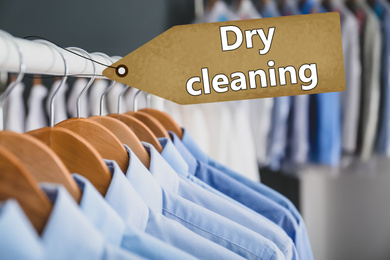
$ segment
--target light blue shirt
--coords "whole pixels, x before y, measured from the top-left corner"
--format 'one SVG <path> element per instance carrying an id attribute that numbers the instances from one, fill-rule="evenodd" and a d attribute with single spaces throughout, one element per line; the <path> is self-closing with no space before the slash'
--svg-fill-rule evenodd
<path id="1" fill-rule="evenodd" d="M 82 211 L 87 218 L 101 234 L 105 237 L 107 241 L 115 245 L 120 246 L 125 230 L 125 225 L 121 218 L 117 214 L 107 203 L 101 195 L 91 183 L 84 177 L 80 175 L 76 174 L 71 174 L 81 190 L 81 199 L 79 205 L 80 210 Z"/>
<path id="2" fill-rule="evenodd" d="M 26 259 L 39 260 L 44 258 L 44 250 L 37 234 L 33 227 L 16 200 L 10 199 L 0 203 L 0 259 Z"/>
<path id="3" fill-rule="evenodd" d="M 376 143 L 376 151 L 387 156 L 390 156 L 390 5 L 388 2 L 380 0 L 375 4 L 380 7 L 382 11 L 381 18 L 381 26 L 383 39 L 382 52 L 382 63 L 381 86 L 381 104 L 380 111 L 381 109 L 380 119 L 378 123 L 378 133 Z"/>
<path id="4" fill-rule="evenodd" d="M 121 217 L 116 213 L 95 188 L 86 178 L 77 174 L 73 174 L 73 177 L 79 186 L 82 192 L 81 200 L 79 205 L 81 210 L 90 221 L 110 243 L 148 259 L 195 259 L 192 256 L 174 247 L 159 240 L 148 234 L 138 231 L 131 227 L 125 225 L 125 224 Z"/>
<path id="5" fill-rule="evenodd" d="M 109 160 L 105 160 L 112 173 L 112 178 L 111 183 L 105 197 L 106 200 L 125 222 L 126 225 L 147 233 L 192 255 L 201 259 L 242 259 L 242 258 L 226 249 L 202 237 L 169 218 L 162 215 L 163 210 L 162 207 L 164 195 L 160 186 L 155 186 L 155 181 L 146 182 L 141 185 L 137 183 L 130 183 L 115 161 Z M 128 179 L 134 162 L 138 162 L 144 167 L 137 157 L 127 148 L 130 152 L 130 157 L 129 168 L 127 172 Z M 135 171 L 130 175 L 142 176 L 142 171 Z"/>
<path id="6" fill-rule="evenodd" d="M 140 180 L 138 181 L 143 181 L 143 185 L 133 185 L 140 187 L 145 190 L 145 186 L 152 182 L 153 178 L 158 181 L 162 188 L 163 194 L 163 214 L 168 217 L 180 223 L 200 235 L 246 258 L 253 259 L 285 259 L 284 255 L 274 243 L 253 231 L 226 218 L 194 203 L 177 195 L 179 186 L 175 179 L 177 175 L 165 160 L 159 154 L 151 144 L 144 143 L 145 148 L 147 149 L 151 157 L 150 170 L 150 174 L 141 163 L 138 163 L 137 171 L 133 171 L 132 175 L 129 170 L 127 175 Z M 157 188 L 151 188 L 147 192 L 152 194 Z M 129 168 L 133 165 L 133 156 Z M 143 166 L 144 171 L 141 170 Z"/>
<path id="7" fill-rule="evenodd" d="M 280 16 L 276 2 L 270 1 L 269 2 L 265 2 L 265 4 L 262 9 L 261 11 L 260 9 L 261 16 L 265 18 L 274 17 Z"/>
<path id="8" fill-rule="evenodd" d="M 311 105 L 311 117 L 310 122 L 311 126 L 310 133 L 311 133 L 310 140 L 310 160 L 314 163 L 323 164 L 333 166 L 337 166 L 339 163 L 341 155 L 341 119 L 340 96 L 340 92 L 333 92 L 329 93 L 312 94 Z"/>
<path id="9" fill-rule="evenodd" d="M 188 170 L 188 166 L 169 138 L 159 138 L 160 143 L 164 149 L 161 154 L 162 158 L 157 154 L 151 154 L 152 157 L 150 169 L 159 171 L 163 166 L 161 160 L 165 159 L 176 172 L 168 172 L 164 171 L 163 175 L 159 174 L 160 182 L 164 183 L 166 179 L 172 179 L 171 181 L 178 183 L 178 195 L 231 220 L 256 232 L 257 233 L 274 242 L 283 253 L 286 259 L 297 259 L 297 253 L 293 242 L 281 228 L 263 216 L 248 208 L 241 207 L 221 197 L 214 193 L 199 186 L 186 177 L 190 176 Z"/>
<path id="10" fill-rule="evenodd" d="M 83 214 L 79 209 L 75 201 L 71 198 L 66 189 L 61 186 L 51 184 L 41 183 L 41 187 L 45 192 L 53 204 L 52 210 L 41 236 L 45 251 L 45 259 L 108 259 L 143 259 L 135 255 L 125 251 L 108 243 L 100 233 Z"/>
<path id="11" fill-rule="evenodd" d="M 183 129 L 183 136 L 181 140 L 173 133 L 169 132 L 172 136 L 174 145 L 178 148 L 183 148 L 180 150 L 182 155 L 188 155 L 184 158 L 189 166 L 189 170 L 193 172 L 196 171 L 196 163 L 191 159 L 191 155 L 199 161 L 207 164 L 211 166 L 243 184 L 254 191 L 267 197 L 274 201 L 289 211 L 294 218 L 297 224 L 295 244 L 300 258 L 309 260 L 313 258 L 311 247 L 305 225 L 301 215 L 292 202 L 280 193 L 261 183 L 252 181 L 240 174 L 232 170 L 217 162 L 204 153 L 185 129 Z M 190 151 L 190 153 L 186 153 L 185 151 Z"/>
<path id="12" fill-rule="evenodd" d="M 248 207 L 267 218 L 276 224 L 283 228 L 283 229 L 293 240 L 295 243 L 296 223 L 290 212 L 262 194 L 259 194 L 252 190 L 247 188 L 246 186 L 233 178 L 214 168 L 202 162 L 197 161 L 187 150 L 181 143 L 177 136 L 173 136 L 174 141 L 180 153 L 189 165 L 197 164 L 195 172 L 190 172 L 190 173 L 226 195 Z"/>

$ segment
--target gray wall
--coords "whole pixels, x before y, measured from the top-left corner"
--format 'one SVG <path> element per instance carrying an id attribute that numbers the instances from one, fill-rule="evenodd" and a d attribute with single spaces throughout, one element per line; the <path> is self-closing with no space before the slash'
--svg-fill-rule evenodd
<path id="1" fill-rule="evenodd" d="M 193 0 L 69 0 L 63 1 L 51 0 L 0 0 L 0 29 L 7 31 L 13 35 L 21 38 L 31 35 L 41 36 L 53 41 L 65 47 L 74 46 L 83 48 L 90 52 L 101 51 L 111 55 L 119 55 L 123 56 L 134 50 L 174 25 L 188 23 L 193 19 Z"/>
<path id="2" fill-rule="evenodd" d="M 376 157 L 366 164 L 358 162 L 338 172 L 325 168 L 314 166 L 306 170 L 302 177 L 301 187 L 302 191 L 301 198 L 302 212 L 305 220 L 316 260 L 347 260 L 351 259 L 362 260 L 381 260 L 390 259 L 390 162 L 388 158 L 380 158 Z"/>

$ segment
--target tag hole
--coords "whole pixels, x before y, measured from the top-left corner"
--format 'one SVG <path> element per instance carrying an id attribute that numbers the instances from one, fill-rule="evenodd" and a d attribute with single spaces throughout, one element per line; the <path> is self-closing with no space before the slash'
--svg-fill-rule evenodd
<path id="1" fill-rule="evenodd" d="M 127 66 L 123 65 L 118 65 L 120 66 L 117 66 L 116 70 L 116 74 L 120 77 L 124 77 L 128 74 L 128 70 Z"/>

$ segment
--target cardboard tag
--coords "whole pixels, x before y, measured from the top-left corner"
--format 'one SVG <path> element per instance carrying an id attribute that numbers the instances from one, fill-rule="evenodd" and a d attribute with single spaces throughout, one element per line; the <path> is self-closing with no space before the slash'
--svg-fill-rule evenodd
<path id="1" fill-rule="evenodd" d="M 345 78 L 339 13 L 327 13 L 224 22 L 175 26 L 165 32 L 113 64 L 116 68 L 106 68 L 103 73 L 106 77 L 180 104 L 190 104 L 237 100 L 330 92 L 345 90 Z"/>

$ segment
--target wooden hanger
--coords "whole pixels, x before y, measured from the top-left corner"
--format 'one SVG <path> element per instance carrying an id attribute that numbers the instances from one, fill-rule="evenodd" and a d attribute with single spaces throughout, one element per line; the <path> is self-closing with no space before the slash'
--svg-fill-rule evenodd
<path id="1" fill-rule="evenodd" d="M 77 184 L 71 176 L 71 174 L 59 157 L 48 147 L 38 140 L 28 135 L 7 131 L 0 131 L 0 144 L 14 154 L 23 164 L 32 175 L 37 182 L 43 182 L 58 183 L 63 185 L 77 202 L 80 202 L 81 198 L 81 193 Z"/>
<path id="2" fill-rule="evenodd" d="M 121 100 L 126 91 L 131 87 L 126 86 L 125 87 L 118 97 L 118 110 L 117 114 L 109 115 L 123 122 L 131 128 L 141 141 L 147 142 L 151 144 L 155 147 L 157 151 L 162 152 L 162 148 L 157 138 L 157 137 L 163 133 L 163 129 L 159 125 L 158 127 L 158 122 L 153 122 L 145 117 L 140 117 L 147 121 L 151 128 L 149 128 L 147 124 L 135 116 L 133 116 L 135 113 L 123 114 L 120 113 L 120 107 Z M 136 111 L 137 109 L 137 97 L 143 92 L 138 89 L 134 97 L 133 104 L 133 110 Z M 158 133 L 157 135 L 153 132 L 155 131 Z"/>
<path id="3" fill-rule="evenodd" d="M 54 126 L 68 129 L 74 132 L 82 137 L 98 151 L 102 158 L 116 161 L 124 173 L 127 171 L 128 166 L 129 162 L 129 158 L 126 150 L 119 139 L 110 131 L 102 125 L 91 120 L 83 118 L 71 118 L 63 121 Z"/>
<path id="4" fill-rule="evenodd" d="M 152 116 L 156 119 L 164 126 L 167 131 L 171 131 L 175 133 L 180 139 L 182 139 L 183 133 L 181 127 L 177 124 L 173 118 L 166 113 L 158 110 L 157 109 L 147 108 L 143 108 L 145 109 L 141 109 L 138 111 L 146 113 Z"/>
<path id="5" fill-rule="evenodd" d="M 144 141 L 149 143 L 154 146 L 157 151 L 162 152 L 162 147 L 158 140 L 156 135 L 149 129 L 147 125 L 146 125 L 141 121 L 135 117 L 127 114 L 121 114 L 120 111 L 121 104 L 121 100 L 126 91 L 130 88 L 129 86 L 125 86 L 125 87 L 118 97 L 118 112 L 113 114 L 107 115 L 118 120 L 126 124 L 136 135 L 141 141 Z M 135 95 L 134 100 L 135 103 L 136 98 L 141 92 L 139 89 L 138 91 Z"/>
<path id="6" fill-rule="evenodd" d="M 133 98 L 133 111 L 135 112 L 126 112 L 125 114 L 137 119 L 146 125 L 152 132 L 156 137 L 169 137 L 169 133 L 168 132 L 161 123 L 152 116 L 146 113 L 138 111 L 138 104 L 137 100 L 142 92 L 141 90 L 137 90 Z M 121 98 L 122 94 L 123 95 L 127 88 L 125 88 L 125 89 L 118 98 L 118 103 L 120 102 Z M 149 98 L 149 94 L 146 95 L 147 103 L 148 103 Z M 120 113 L 119 109 L 119 105 L 118 108 L 118 113 Z"/>
<path id="7" fill-rule="evenodd" d="M 128 126 L 136 135 L 140 140 L 149 143 L 154 146 L 159 153 L 163 152 L 162 151 L 162 147 L 157 138 L 146 125 L 139 120 L 135 118 L 125 114 L 111 114 L 107 116 L 117 119 L 122 122 Z"/>
<path id="8" fill-rule="evenodd" d="M 61 159 L 70 171 L 81 174 L 88 179 L 103 196 L 104 196 L 107 191 L 111 181 L 112 176 L 109 169 L 97 150 L 85 139 L 74 131 L 57 126 L 53 128 L 54 122 L 54 101 L 55 95 L 65 82 L 68 76 L 63 76 L 61 81 L 50 100 L 50 127 L 47 127 L 26 133 L 39 139 L 49 146 Z M 72 129 L 75 128 L 75 130 L 82 133 L 89 132 L 90 134 L 99 127 L 103 128 L 96 123 L 95 130 L 88 126 L 94 122 L 88 120 L 89 124 L 77 123 L 72 124 L 72 122 L 65 125 Z M 63 59 L 64 65 L 64 75 L 68 75 L 68 69 L 65 57 L 57 46 L 48 42 L 43 42 L 57 51 Z M 92 83 L 96 76 L 95 74 L 88 84 L 83 90 L 83 94 Z M 78 131 L 82 127 L 90 128 L 83 132 L 82 130 Z M 84 51 L 91 60 L 90 55 L 82 49 L 80 49 L 83 53 Z M 84 119 L 73 119 L 77 122 Z M 79 49 L 73 47 L 69 49 L 77 49 L 78 52 Z M 79 106 L 78 108 L 78 115 L 79 113 Z M 120 146 L 124 149 L 122 145 Z"/>
<path id="9" fill-rule="evenodd" d="M 11 151 L 0 145 L 0 200 L 3 200 L 13 198 L 17 200 L 38 233 L 41 233 L 50 215 L 52 207 L 50 202 L 46 195 L 40 190 L 37 183 L 23 164 Z M 17 84 L 21 82 L 26 68 L 19 46 L 14 40 L 12 40 L 16 48 L 19 55 L 19 73 L 17 77 L 12 79 L 13 82 L 7 87 L 0 98 L 0 106 L 3 110 L 5 100 Z M 1 130 L 3 130 L 4 124 L 4 118 L 1 121 Z"/>
<path id="10" fill-rule="evenodd" d="M 111 117 L 105 116 L 102 115 L 104 108 L 104 100 L 106 95 L 114 86 L 116 82 L 112 80 L 110 84 L 107 88 L 102 94 L 100 98 L 100 111 L 99 116 L 93 116 L 88 118 L 88 119 L 100 124 L 105 127 L 110 131 L 120 140 L 122 144 L 126 144 L 136 155 L 145 166 L 149 169 L 150 161 L 150 156 L 146 150 L 143 146 L 141 142 L 132 130 L 126 125 L 120 121 L 115 119 Z M 99 55 L 107 59 L 107 61 L 113 63 L 113 60 L 107 55 L 103 53 L 94 53 L 95 55 Z"/>
<path id="11" fill-rule="evenodd" d="M 34 77 L 33 80 L 33 86 L 40 85 L 42 85 L 42 81 L 41 77 Z"/>
<path id="12" fill-rule="evenodd" d="M 31 131 L 26 133 L 42 141 L 52 149 L 60 158 L 69 170 L 70 172 L 79 174 L 87 178 L 102 195 L 105 195 L 111 182 L 112 174 L 101 156 L 95 148 L 81 136 L 70 130 L 58 126 L 56 127 L 47 127 Z"/>
<path id="13" fill-rule="evenodd" d="M 16 81 L 17 77 L 17 75 L 13 74 L 10 76 L 10 82 L 12 82 Z"/>
<path id="14" fill-rule="evenodd" d="M 112 132 L 102 125 L 96 122 L 80 117 L 80 106 L 81 98 L 88 90 L 94 81 L 96 77 L 95 63 L 93 61 L 91 64 L 93 68 L 93 75 L 76 99 L 77 109 L 77 118 L 73 118 L 65 120 L 53 127 L 62 127 L 70 130 L 76 133 L 82 137 L 96 149 L 104 159 L 108 159 L 116 161 L 120 168 L 125 173 L 127 170 L 129 162 L 129 158 L 126 150 L 121 142 Z M 74 51 L 82 53 L 85 57 L 92 61 L 91 55 L 83 49 L 74 47 L 70 47 L 66 50 Z"/>
<path id="15" fill-rule="evenodd" d="M 148 153 L 134 132 L 126 125 L 122 122 L 111 117 L 105 116 L 92 116 L 87 119 L 92 120 L 104 126 L 112 132 L 122 143 L 127 145 L 136 155 L 145 166 L 149 169 L 150 161 L 150 157 Z"/>
<path id="16" fill-rule="evenodd" d="M 49 200 L 42 190 L 40 190 L 37 183 L 23 164 L 15 155 L 2 146 L 0 144 L 0 201 L 12 198 L 17 200 L 32 224 L 39 234 L 41 234 L 50 215 L 52 206 Z"/>
<path id="17" fill-rule="evenodd" d="M 160 122 L 152 116 L 144 112 L 139 111 L 137 112 L 126 112 L 125 114 L 129 115 L 133 117 L 134 117 L 142 122 L 154 133 L 156 137 L 169 137 L 169 133 L 168 132 Z"/>

